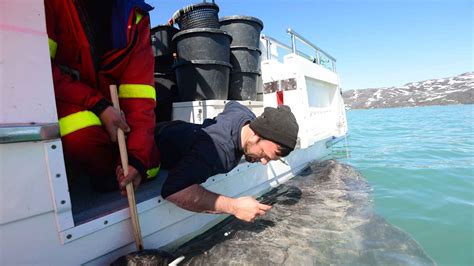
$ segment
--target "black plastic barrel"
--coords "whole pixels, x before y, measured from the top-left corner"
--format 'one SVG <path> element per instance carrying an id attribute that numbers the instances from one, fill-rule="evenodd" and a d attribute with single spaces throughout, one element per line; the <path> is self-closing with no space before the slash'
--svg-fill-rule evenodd
<path id="1" fill-rule="evenodd" d="M 228 34 L 220 29 L 204 28 L 197 28 L 181 31 L 174 36 L 173 39 L 177 46 L 178 59 L 189 61 L 190 60 L 212 60 L 229 62 L 230 54 L 230 44 L 233 38 Z"/>
<path id="2" fill-rule="evenodd" d="M 174 43 L 172 43 L 172 38 L 179 30 L 171 26 L 167 25 L 158 25 L 150 30 L 152 42 L 153 52 L 155 57 L 160 57 L 164 56 L 168 57 L 173 55 L 172 54 L 176 52 L 176 47 Z"/>
<path id="3" fill-rule="evenodd" d="M 169 25 L 160 25 L 151 29 L 151 37 L 152 47 L 155 59 L 154 72 L 173 72 L 171 67 L 174 62 L 173 54 L 176 53 L 176 45 L 172 42 L 172 38 L 179 30 Z"/>
<path id="4" fill-rule="evenodd" d="M 240 47 L 233 47 L 231 50 L 231 62 L 233 69 L 230 75 L 229 92 L 229 100 L 257 100 L 257 95 L 258 79 L 260 75 L 260 58 L 261 52 L 258 48 Z"/>
<path id="5" fill-rule="evenodd" d="M 224 17 L 220 19 L 220 29 L 221 29 L 229 33 L 233 38 L 232 47 L 236 46 L 239 47 L 259 48 L 259 42 L 261 30 L 263 29 L 263 22 L 259 19 L 254 17 L 248 16 L 240 16 L 236 15 L 234 16 L 230 16 Z"/>
<path id="6" fill-rule="evenodd" d="M 181 30 L 185 30 L 195 28 L 219 28 L 219 21 L 218 16 L 219 8 L 216 4 L 212 3 L 199 3 L 197 4 L 189 5 L 175 12 L 172 19 L 176 22 Z"/>
<path id="7" fill-rule="evenodd" d="M 173 54 L 177 53 L 176 52 L 176 45 L 172 42 L 172 38 L 179 30 L 169 25 L 160 25 L 151 29 L 151 37 L 152 47 L 154 55 L 155 60 L 154 71 L 160 73 L 173 73 L 172 66 L 174 62 L 174 58 Z"/>
<path id="8" fill-rule="evenodd" d="M 229 80 L 229 91 L 228 100 L 257 100 L 257 91 L 258 77 L 260 76 L 260 72 L 231 72 Z"/>
<path id="9" fill-rule="evenodd" d="M 225 100 L 228 98 L 229 80 L 229 74 L 232 67 L 228 62 L 212 60 L 191 60 L 189 61 L 179 61 L 173 65 L 175 71 L 178 89 L 179 99 L 181 101 L 210 100 Z"/>
<path id="10" fill-rule="evenodd" d="M 172 103 L 178 100 L 179 98 L 177 90 L 175 73 L 171 72 L 172 73 L 154 73 L 154 82 L 156 93 L 157 94 L 155 112 L 156 122 L 170 121 L 172 117 Z"/>
<path id="11" fill-rule="evenodd" d="M 231 50 L 230 62 L 233 68 L 233 71 L 248 72 L 256 72 L 260 71 L 260 58 L 261 52 L 258 48 L 241 47 L 237 47 L 233 46 L 230 50 Z"/>

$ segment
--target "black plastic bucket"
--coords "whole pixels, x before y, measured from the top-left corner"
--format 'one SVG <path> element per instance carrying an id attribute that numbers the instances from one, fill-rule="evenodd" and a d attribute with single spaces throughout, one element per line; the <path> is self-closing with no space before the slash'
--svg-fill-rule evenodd
<path id="1" fill-rule="evenodd" d="M 257 91 L 258 77 L 260 76 L 260 72 L 231 72 L 229 80 L 229 93 L 228 100 L 257 100 Z"/>
<path id="2" fill-rule="evenodd" d="M 232 47 L 231 50 L 230 62 L 233 67 L 233 71 L 238 72 L 256 72 L 260 71 L 260 58 L 261 52 L 258 48 L 238 47 Z"/>
<path id="3" fill-rule="evenodd" d="M 168 25 L 160 25 L 155 27 L 150 30 L 151 35 L 151 39 L 153 51 L 155 58 L 167 57 L 170 58 L 176 51 L 176 45 L 172 41 L 173 36 L 180 30 Z"/>
<path id="4" fill-rule="evenodd" d="M 176 83 L 176 78 L 174 73 L 154 73 L 155 88 L 157 97 L 156 102 L 155 112 L 156 122 L 170 121 L 172 117 L 172 103 L 178 100 L 179 96 L 178 95 Z"/>
<path id="5" fill-rule="evenodd" d="M 175 42 L 177 46 L 178 58 L 186 61 L 193 60 L 212 60 L 229 62 L 230 56 L 230 44 L 233 38 L 228 34 L 220 29 L 204 28 L 197 28 L 182 31 L 176 34 L 173 38 L 173 42 Z"/>
<path id="6" fill-rule="evenodd" d="M 159 61 L 155 59 L 155 61 L 154 72 L 161 73 L 173 73 L 172 65 L 173 65 L 174 60 L 167 60 L 167 62 L 165 63 L 161 61 Z"/>
<path id="7" fill-rule="evenodd" d="M 225 100 L 228 98 L 229 78 L 229 74 L 232 67 L 228 62 L 212 60 L 193 60 L 189 61 L 180 61 L 174 64 L 173 67 L 175 71 L 178 89 L 179 99 L 181 101 L 210 100 Z"/>
<path id="8" fill-rule="evenodd" d="M 172 42 L 172 38 L 179 30 L 169 25 L 160 25 L 151 29 L 151 40 L 153 52 L 155 60 L 154 71 L 166 73 L 167 72 L 173 72 L 171 67 L 174 62 L 173 54 L 176 53 L 176 45 Z"/>
<path id="9" fill-rule="evenodd" d="M 177 11 L 173 15 L 172 20 L 179 25 L 180 30 L 185 30 L 195 28 L 219 28 L 219 21 L 218 16 L 219 8 L 216 4 L 212 3 L 200 3 L 187 6 Z"/>
<path id="10" fill-rule="evenodd" d="M 263 29 L 263 22 L 259 19 L 254 17 L 248 16 L 239 16 L 230 16 L 224 17 L 220 19 L 220 29 L 221 29 L 229 33 L 233 38 L 232 47 L 240 47 L 259 48 L 259 42 L 261 30 Z"/>

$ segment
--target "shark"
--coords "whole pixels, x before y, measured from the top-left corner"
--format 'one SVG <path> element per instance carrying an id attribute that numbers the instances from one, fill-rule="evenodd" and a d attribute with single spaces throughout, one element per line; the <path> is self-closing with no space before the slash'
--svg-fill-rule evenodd
<path id="1" fill-rule="evenodd" d="M 313 161 L 299 174 L 287 182 L 273 189 L 258 199 L 262 202 L 273 206 L 271 210 L 250 224 L 231 217 L 226 218 L 223 222 L 188 242 L 172 250 L 137 253 L 133 256 L 128 256 L 138 261 L 146 257 L 159 256 L 156 264 L 187 265 L 436 265 L 435 261 L 425 252 L 420 244 L 407 233 L 388 222 L 375 212 L 372 194 L 372 188 L 361 173 L 351 166 L 334 160 Z"/>

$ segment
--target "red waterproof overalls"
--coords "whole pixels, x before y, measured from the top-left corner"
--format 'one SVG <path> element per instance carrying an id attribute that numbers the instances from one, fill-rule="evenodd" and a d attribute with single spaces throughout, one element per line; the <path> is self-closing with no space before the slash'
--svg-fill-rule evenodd
<path id="1" fill-rule="evenodd" d="M 127 145 L 129 157 L 129 163 L 141 173 L 143 178 L 156 176 L 159 169 L 159 155 L 154 139 L 155 116 L 154 111 L 156 99 L 153 76 L 154 61 L 150 38 L 150 21 L 147 13 L 137 8 L 131 10 L 126 27 L 127 41 L 126 47 L 109 51 L 102 56 L 98 67 L 94 66 L 89 42 L 80 20 L 77 8 L 71 0 L 45 0 L 47 31 L 49 39 L 55 95 L 65 158 L 68 165 L 80 169 L 97 178 L 104 176 L 113 176 L 119 160 L 117 144 L 111 142 L 109 136 L 102 126 L 96 110 L 102 110 L 110 104 L 109 84 L 116 84 L 119 89 L 120 104 L 131 130 L 127 137 Z M 79 74 L 78 80 L 70 72 Z M 65 68 L 71 71 L 64 71 Z"/>

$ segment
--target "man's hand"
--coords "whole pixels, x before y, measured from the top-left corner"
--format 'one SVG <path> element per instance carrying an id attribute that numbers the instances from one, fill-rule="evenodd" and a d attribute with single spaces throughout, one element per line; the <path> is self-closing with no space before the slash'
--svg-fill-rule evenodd
<path id="1" fill-rule="evenodd" d="M 266 213 L 266 211 L 270 210 L 272 206 L 263 204 L 251 197 L 247 196 L 245 197 L 241 197 L 233 200 L 231 205 L 232 213 L 235 217 L 239 219 L 247 222 L 251 222 L 257 217 Z"/>
<path id="2" fill-rule="evenodd" d="M 105 129 L 108 133 L 112 142 L 116 142 L 117 140 L 117 129 L 119 128 L 123 130 L 125 132 L 129 132 L 130 130 L 129 126 L 127 124 L 123 114 L 115 108 L 111 106 L 108 106 L 99 116 Z"/>
<path id="3" fill-rule="evenodd" d="M 194 184 L 165 198 L 167 200 L 186 210 L 197 212 L 216 213 L 214 214 L 222 213 L 231 214 L 242 221 L 251 222 L 257 217 L 266 213 L 271 207 L 271 206 L 259 203 L 258 201 L 251 197 L 241 197 L 236 199 L 217 194 L 207 190 L 200 185 Z"/>
<path id="4" fill-rule="evenodd" d="M 119 185 L 121 192 L 122 195 L 126 196 L 127 194 L 126 189 L 126 185 L 131 182 L 132 182 L 134 189 L 138 187 L 141 182 L 142 177 L 139 173 L 133 166 L 129 165 L 128 168 L 128 175 L 126 176 L 125 177 L 124 172 L 122 166 L 117 166 L 116 171 L 117 181 Z"/>

